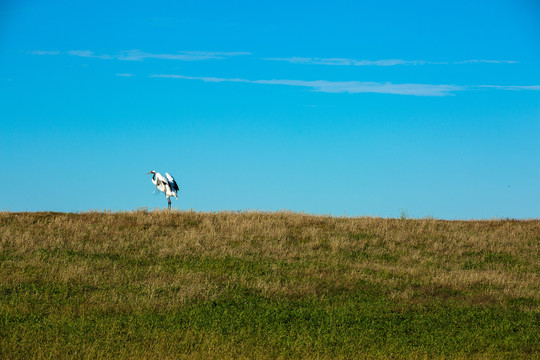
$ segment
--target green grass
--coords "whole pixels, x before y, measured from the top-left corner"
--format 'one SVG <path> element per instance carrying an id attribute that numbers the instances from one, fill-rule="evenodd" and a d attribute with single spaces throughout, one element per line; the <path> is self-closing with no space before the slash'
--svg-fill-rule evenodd
<path id="1" fill-rule="evenodd" d="M 214 213 L 141 211 L 128 213 L 0 213 L 0 358 L 13 359 L 40 358 L 260 358 L 382 359 L 421 358 L 527 359 L 540 357 L 540 317 L 539 272 L 540 221 L 457 221 L 320 217 L 289 213 Z"/>

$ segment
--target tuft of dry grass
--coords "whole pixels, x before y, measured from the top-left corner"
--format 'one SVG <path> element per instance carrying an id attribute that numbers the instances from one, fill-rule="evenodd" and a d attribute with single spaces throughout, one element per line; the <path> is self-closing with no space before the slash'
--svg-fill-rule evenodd
<path id="1" fill-rule="evenodd" d="M 502 358 L 538 356 L 538 324 L 540 309 L 540 220 L 449 221 L 430 219 L 349 218 L 311 215 L 288 212 L 239 212 L 151 211 L 141 210 L 132 212 L 42 213 L 20 213 L 0 212 L 0 319 L 0 357 L 16 358 L 31 355 L 36 358 L 67 357 L 163 358 L 174 357 L 274 357 L 367 358 L 408 357 Z M 456 336 L 453 320 L 444 316 L 452 308 L 457 318 L 482 324 L 462 338 Z M 403 338 L 418 330 L 404 328 L 402 316 L 420 327 L 414 344 Z M 240 323 L 233 334 L 219 323 L 226 320 Z M 504 331 L 521 327 L 521 343 Z M 113 334 L 103 340 L 94 338 L 89 332 Z M 443 340 L 427 336 L 432 329 L 440 332 Z M 362 323 L 367 318 L 391 329 Z M 471 314 L 484 314 L 481 320 L 471 320 Z M 230 311 L 239 311 L 239 318 L 230 318 Z M 447 344 L 440 348 L 432 345 L 438 341 Z M 378 312 L 386 313 L 388 318 L 379 319 Z M 288 320 L 296 326 L 283 329 Z M 119 343 L 122 351 L 110 351 Z M 489 328 L 504 325 L 506 330 Z M 481 342 L 474 347 L 470 339 Z"/>

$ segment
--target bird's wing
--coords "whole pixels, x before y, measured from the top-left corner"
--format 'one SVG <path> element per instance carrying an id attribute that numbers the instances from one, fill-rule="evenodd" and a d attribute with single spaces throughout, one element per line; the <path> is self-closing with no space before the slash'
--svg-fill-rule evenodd
<path id="1" fill-rule="evenodd" d="M 170 185 L 173 190 L 179 191 L 179 188 L 176 182 L 172 176 L 168 173 L 166 173 L 167 178 Z"/>
<path id="2" fill-rule="evenodd" d="M 157 183 L 158 185 L 162 183 L 165 185 L 169 184 L 168 183 L 168 180 L 163 176 L 159 173 L 156 173 L 156 177 Z"/>

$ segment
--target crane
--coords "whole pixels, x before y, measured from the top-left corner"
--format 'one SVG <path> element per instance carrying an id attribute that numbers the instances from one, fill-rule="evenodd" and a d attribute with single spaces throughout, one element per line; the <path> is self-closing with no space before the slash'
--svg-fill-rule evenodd
<path id="1" fill-rule="evenodd" d="M 151 171 L 146 174 L 153 174 L 152 180 L 153 184 L 157 187 L 158 190 L 164 193 L 167 199 L 168 203 L 168 208 L 171 209 L 171 202 L 170 197 L 173 196 L 178 199 L 177 195 L 177 191 L 179 191 L 179 187 L 173 177 L 169 173 L 165 173 L 166 177 L 162 175 L 154 170 Z"/>

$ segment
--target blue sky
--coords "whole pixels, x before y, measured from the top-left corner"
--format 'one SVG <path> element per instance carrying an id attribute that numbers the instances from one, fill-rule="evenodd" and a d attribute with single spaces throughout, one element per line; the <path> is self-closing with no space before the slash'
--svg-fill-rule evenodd
<path id="1" fill-rule="evenodd" d="M 152 1 L 97 1 L 7 0 L 0 5 L 0 211 L 49 211 L 126 210 L 167 206 L 164 194 L 156 194 L 147 171 L 171 172 L 181 188 L 176 208 L 206 211 L 229 210 L 289 210 L 339 215 L 408 216 L 456 219 L 505 217 L 540 218 L 540 6 L 534 0 L 464 1 L 256 1 Z"/>

